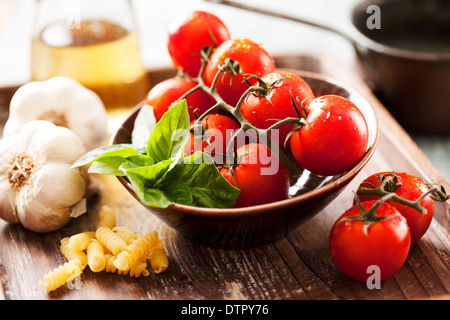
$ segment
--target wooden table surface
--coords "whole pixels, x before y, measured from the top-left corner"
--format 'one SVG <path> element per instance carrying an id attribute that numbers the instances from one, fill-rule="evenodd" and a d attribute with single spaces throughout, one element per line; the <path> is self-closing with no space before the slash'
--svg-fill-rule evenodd
<path id="1" fill-rule="evenodd" d="M 88 212 L 57 231 L 46 234 L 36 234 L 21 227 L 0 221 L 0 299 L 140 299 L 163 300 L 219 300 L 240 299 L 285 300 L 310 299 L 314 300 L 343 299 L 450 299 L 450 272 L 449 203 L 438 203 L 433 221 L 426 235 L 417 243 L 412 246 L 406 262 L 395 276 L 381 283 L 381 289 L 369 289 L 366 285 L 349 279 L 338 270 L 331 259 L 328 248 L 328 236 L 331 226 L 341 213 L 352 205 L 352 192 L 360 181 L 368 175 L 383 170 L 399 170 L 422 176 L 430 181 L 441 183 L 450 191 L 450 185 L 410 137 L 397 123 L 361 80 L 344 70 L 329 57 L 321 54 L 278 57 L 277 66 L 307 70 L 329 75 L 353 86 L 372 103 L 380 123 L 379 145 L 372 159 L 340 196 L 321 212 L 286 237 L 274 243 L 254 248 L 239 250 L 216 249 L 196 244 L 177 235 L 175 231 L 150 214 L 111 176 L 94 176 L 100 195 L 90 200 Z M 170 265 L 165 272 L 138 278 L 106 273 L 93 273 L 87 268 L 71 287 L 64 286 L 49 294 L 37 283 L 46 273 L 66 261 L 59 251 L 59 241 L 64 237 L 83 231 L 95 229 L 98 219 L 98 210 L 103 203 L 111 206 L 119 215 L 118 224 L 125 226 L 140 234 L 156 230 L 164 241 Z M 0 90 L 1 124 L 6 120 L 8 101 L 15 88 Z M 150 70 L 150 76 L 154 84 L 170 74 L 163 70 Z"/>

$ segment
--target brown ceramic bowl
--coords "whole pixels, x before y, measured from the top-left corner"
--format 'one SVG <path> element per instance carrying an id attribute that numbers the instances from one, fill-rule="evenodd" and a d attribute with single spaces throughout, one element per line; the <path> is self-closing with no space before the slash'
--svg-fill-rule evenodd
<path id="1" fill-rule="evenodd" d="M 243 208 L 218 209 L 196 207 L 176 204 L 164 209 L 145 207 L 172 228 L 176 229 L 179 234 L 185 237 L 209 246 L 225 248 L 241 248 L 262 245 L 279 239 L 316 215 L 338 196 L 348 183 L 355 177 L 371 158 L 376 148 L 378 136 L 378 123 L 374 112 L 369 102 L 352 89 L 326 77 L 308 72 L 293 71 L 306 80 L 313 90 L 316 96 L 327 94 L 335 94 L 343 96 L 355 103 L 363 112 L 369 127 L 369 145 L 366 153 L 357 165 L 349 171 L 338 176 L 324 177 L 319 177 L 304 170 L 297 182 L 290 189 L 290 199 L 262 205 Z M 130 114 L 112 138 L 110 143 L 129 143 L 135 119 L 141 106 L 137 106 Z M 120 181 L 131 194 L 136 197 L 132 187 L 123 177 L 117 177 Z"/>

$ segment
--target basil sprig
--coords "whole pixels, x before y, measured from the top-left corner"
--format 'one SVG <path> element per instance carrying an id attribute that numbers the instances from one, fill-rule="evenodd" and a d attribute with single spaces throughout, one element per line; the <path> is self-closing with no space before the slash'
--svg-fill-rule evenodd
<path id="1" fill-rule="evenodd" d="M 187 106 L 184 100 L 171 107 L 157 123 L 151 107 L 143 105 L 136 118 L 130 144 L 118 144 L 101 147 L 88 152 L 75 162 L 72 167 L 78 167 L 90 165 L 88 172 L 110 175 L 123 176 L 131 183 L 138 198 L 146 205 L 154 207 L 164 208 L 176 203 L 195 206 L 215 208 L 228 208 L 233 207 L 240 191 L 228 182 L 221 174 L 209 155 L 199 151 L 188 157 L 184 157 L 184 148 L 189 134 L 190 122 Z"/>

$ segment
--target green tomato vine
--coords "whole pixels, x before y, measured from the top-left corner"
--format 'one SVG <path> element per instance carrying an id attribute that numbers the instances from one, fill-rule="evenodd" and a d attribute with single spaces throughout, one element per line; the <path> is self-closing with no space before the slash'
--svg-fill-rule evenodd
<path id="1" fill-rule="evenodd" d="M 284 124 L 289 124 L 295 126 L 297 130 L 307 123 L 306 118 L 307 113 L 301 101 L 296 101 L 292 95 L 292 102 L 299 118 L 289 117 L 278 121 L 266 129 L 259 128 L 250 123 L 243 115 L 240 109 L 242 104 L 249 94 L 268 97 L 270 91 L 277 83 L 285 78 L 278 79 L 268 86 L 259 76 L 249 74 L 248 78 L 254 78 L 258 81 L 257 85 L 252 85 L 246 80 L 249 86 L 247 90 L 244 92 L 235 107 L 225 102 L 216 89 L 216 85 L 222 75 L 228 74 L 232 77 L 241 71 L 239 63 L 228 58 L 223 65 L 220 65 L 211 86 L 207 86 L 202 78 L 210 55 L 214 47 L 206 47 L 201 51 L 202 63 L 198 76 L 194 78 L 180 72 L 180 76 L 197 83 L 197 85 L 180 97 L 178 101 L 182 100 L 197 90 L 201 90 L 207 93 L 215 99 L 216 103 L 209 109 L 197 118 L 197 124 L 201 125 L 201 120 L 216 110 L 221 109 L 232 115 L 240 123 L 240 129 L 235 132 L 227 147 L 226 154 L 226 159 L 235 159 L 234 141 L 240 135 L 251 131 L 256 137 L 262 141 L 273 151 L 275 151 L 283 165 L 288 169 L 292 177 L 296 177 L 301 173 L 302 169 L 298 163 L 290 156 L 286 149 L 281 148 L 278 144 L 274 143 L 272 138 L 270 132 Z M 303 114 L 299 112 L 299 107 L 303 109 Z M 234 162 L 228 165 L 233 165 Z"/>

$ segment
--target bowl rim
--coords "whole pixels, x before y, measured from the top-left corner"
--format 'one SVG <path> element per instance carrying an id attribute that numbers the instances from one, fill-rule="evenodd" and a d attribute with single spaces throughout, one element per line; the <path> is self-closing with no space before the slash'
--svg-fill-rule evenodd
<path id="1" fill-rule="evenodd" d="M 356 95 L 367 102 L 370 110 L 373 114 L 374 125 L 373 142 L 368 147 L 364 155 L 353 168 L 343 173 L 335 180 L 329 182 L 318 188 L 290 198 L 278 201 L 260 205 L 238 208 L 212 208 L 192 206 L 174 203 L 166 208 L 160 208 L 145 206 L 154 210 L 163 211 L 168 209 L 183 213 L 195 214 L 205 216 L 213 215 L 219 217 L 233 215 L 234 217 L 244 215 L 248 216 L 290 207 L 295 204 L 306 200 L 315 198 L 337 189 L 342 185 L 345 185 L 351 181 L 367 163 L 372 157 L 377 147 L 379 135 L 379 121 L 371 103 L 365 97 L 352 87 L 331 77 L 313 72 L 294 69 L 287 69 L 283 68 L 283 70 L 290 70 L 301 76 L 312 78 L 316 80 L 327 82 L 340 87 Z M 119 132 L 124 128 L 123 124 L 141 108 L 144 102 L 141 102 L 130 110 L 115 133 L 110 137 L 110 144 L 114 144 Z M 129 192 L 135 196 L 135 193 L 130 183 L 120 176 L 116 176 Z"/>

